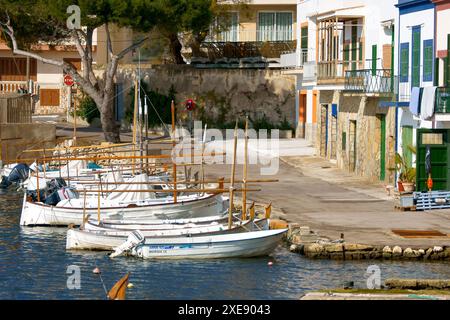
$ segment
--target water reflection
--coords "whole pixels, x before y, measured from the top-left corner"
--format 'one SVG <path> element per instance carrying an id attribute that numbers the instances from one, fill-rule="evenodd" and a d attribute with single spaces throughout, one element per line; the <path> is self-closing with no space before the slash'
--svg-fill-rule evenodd
<path id="1" fill-rule="evenodd" d="M 446 263 L 382 262 L 354 261 L 350 262 L 321 260 L 315 261 L 306 259 L 298 255 L 289 253 L 286 248 L 280 247 L 269 257 L 250 259 L 231 259 L 196 261 L 192 260 L 166 261 L 144 261 L 132 258 L 117 258 L 112 260 L 103 252 L 69 252 L 65 250 L 66 228 L 28 228 L 19 226 L 19 218 L 22 198 L 20 194 L 10 192 L 0 195 L 0 286 L 5 289 L 0 291 L 0 299 L 105 299 L 105 293 L 99 276 L 91 272 L 96 266 L 100 268 L 105 285 L 108 289 L 127 272 L 131 273 L 130 280 L 135 287 L 127 292 L 130 299 L 298 299 L 305 291 L 341 287 L 344 281 L 354 281 L 356 286 L 365 287 L 367 266 L 376 263 L 381 267 L 382 280 L 392 277 L 450 278 L 450 269 Z M 67 290 L 67 267 L 71 265 L 79 266 L 81 271 L 81 290 Z M 269 261 L 275 262 L 272 266 L 268 266 Z"/>

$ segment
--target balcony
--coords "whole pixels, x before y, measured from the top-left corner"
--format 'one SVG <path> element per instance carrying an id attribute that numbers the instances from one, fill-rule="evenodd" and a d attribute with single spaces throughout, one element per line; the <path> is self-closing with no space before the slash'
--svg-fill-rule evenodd
<path id="1" fill-rule="evenodd" d="M 386 95 L 390 95 L 394 93 L 394 80 L 390 69 L 378 69 L 374 70 L 370 69 L 365 69 L 361 70 L 353 70 L 345 71 L 345 89 L 343 89 L 349 93 L 359 93 L 363 94 Z"/>
<path id="2" fill-rule="evenodd" d="M 234 32 L 224 32 L 209 38 L 200 45 L 199 49 L 192 53 L 191 64 L 198 68 L 244 68 L 248 67 L 253 68 L 280 67 L 281 55 L 286 52 L 293 52 L 296 47 L 293 30 L 278 31 L 242 30 Z"/>
<path id="3" fill-rule="evenodd" d="M 308 62 L 308 56 L 309 50 L 307 49 L 301 49 L 299 53 L 298 51 L 285 53 L 280 56 L 280 60 L 281 68 L 286 69 L 293 69 L 302 68 L 305 63 Z"/>
<path id="4" fill-rule="evenodd" d="M 27 81 L 0 81 L 0 95 L 2 94 L 6 94 L 17 93 L 21 87 L 26 89 L 27 87 Z M 31 94 L 38 94 L 39 90 L 39 86 L 36 81 L 35 83 L 34 80 L 31 85 Z"/>
<path id="5" fill-rule="evenodd" d="M 359 70 L 363 69 L 363 62 L 359 60 L 355 61 L 322 61 L 318 62 L 317 69 L 318 74 L 317 75 L 319 84 L 345 84 L 345 75 L 346 71 L 351 70 Z"/>
<path id="6" fill-rule="evenodd" d="M 437 89 L 436 94 L 436 98 L 435 113 L 448 114 L 450 114 L 450 88 L 442 87 L 438 88 Z"/>

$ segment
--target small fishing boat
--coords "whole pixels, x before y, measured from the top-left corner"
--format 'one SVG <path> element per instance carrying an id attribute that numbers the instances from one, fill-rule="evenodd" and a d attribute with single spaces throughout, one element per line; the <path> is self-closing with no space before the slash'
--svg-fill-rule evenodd
<path id="1" fill-rule="evenodd" d="M 97 215 L 100 210 L 101 216 L 110 219 L 123 219 L 127 220 L 140 219 L 184 219 L 198 217 L 206 217 L 221 214 L 228 208 L 228 200 L 219 194 L 192 194 L 179 196 L 176 203 L 172 197 L 157 199 L 151 199 L 126 203 L 115 201 L 101 199 L 100 205 L 88 203 L 84 208 L 79 199 L 70 199 L 55 206 L 49 205 L 39 202 L 34 202 L 27 200 L 25 193 L 20 223 L 23 226 L 67 226 L 72 224 L 77 225 L 82 225 L 84 215 Z M 77 203 L 74 206 L 70 203 Z"/>
<path id="2" fill-rule="evenodd" d="M 109 256 L 112 258 L 123 255 L 128 255 L 145 259 L 207 259 L 230 258 L 243 258 L 264 256 L 270 254 L 279 244 L 287 229 L 281 229 L 279 230 L 268 230 L 216 235 L 208 235 L 196 237 L 154 238 L 145 238 L 139 231 L 134 231 L 129 237 L 125 243 L 118 247 L 114 253 Z"/>
<path id="3" fill-rule="evenodd" d="M 203 225 L 188 225 L 183 228 L 177 229 L 147 229 L 139 230 L 139 233 L 146 238 L 192 237 L 233 233 L 247 232 L 255 230 L 267 230 L 269 227 L 269 221 L 266 219 L 259 219 L 261 220 L 249 221 L 251 220 L 235 223 L 230 230 L 227 225 L 223 224 Z M 129 235 L 136 230 L 126 230 L 105 228 L 95 230 L 84 230 L 70 229 L 67 231 L 66 250 L 104 250 L 111 251 L 115 248 L 126 242 Z"/>

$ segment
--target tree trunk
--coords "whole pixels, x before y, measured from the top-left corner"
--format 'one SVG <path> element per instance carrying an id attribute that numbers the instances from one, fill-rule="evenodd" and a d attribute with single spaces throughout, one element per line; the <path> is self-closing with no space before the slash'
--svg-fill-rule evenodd
<path id="1" fill-rule="evenodd" d="M 170 50 L 176 64 L 185 64 L 185 62 L 183 58 L 181 53 L 182 47 L 182 45 L 178 38 L 177 34 L 172 34 L 169 36 L 170 44 Z"/>
<path id="2" fill-rule="evenodd" d="M 100 118 L 105 138 L 106 141 L 114 143 L 120 143 L 120 125 L 116 122 L 114 112 L 114 103 L 113 94 L 110 92 L 104 96 L 103 102 L 101 106 Z"/>

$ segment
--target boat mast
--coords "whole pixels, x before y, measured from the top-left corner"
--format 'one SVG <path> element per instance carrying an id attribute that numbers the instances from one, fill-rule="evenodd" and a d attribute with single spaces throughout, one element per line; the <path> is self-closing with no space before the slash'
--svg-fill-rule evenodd
<path id="1" fill-rule="evenodd" d="M 233 208 L 234 194 L 234 186 L 235 174 L 236 164 L 237 144 L 237 139 L 238 135 L 237 134 L 238 126 L 238 122 L 236 119 L 236 123 L 234 133 L 234 143 L 233 160 L 231 176 L 231 180 L 229 189 L 230 194 L 229 205 L 229 211 L 228 228 L 231 229 L 232 225 Z"/>
<path id="2" fill-rule="evenodd" d="M 134 106 L 133 125 L 133 156 L 136 156 L 136 150 L 135 150 L 137 142 L 137 128 L 138 108 L 138 82 L 136 78 L 135 81 L 135 89 Z M 135 175 L 134 167 L 135 165 L 135 160 L 133 157 L 132 161 L 133 169 L 132 174 Z"/>
<path id="3" fill-rule="evenodd" d="M 245 143 L 244 150 L 244 156 L 243 177 L 243 186 L 242 207 L 242 221 L 246 220 L 247 210 L 246 204 L 247 198 L 246 188 L 247 190 L 248 161 L 248 117 L 246 118 L 245 127 L 245 138 L 244 145 Z"/>
<path id="4" fill-rule="evenodd" d="M 171 107 L 172 127 L 173 151 L 176 146 L 175 135 L 176 134 L 175 129 L 175 104 L 173 100 L 172 99 L 171 106 Z M 174 203 L 177 203 L 177 192 L 175 191 L 177 188 L 177 170 L 176 159 L 172 159 L 173 163 L 173 173 L 174 187 L 174 191 L 173 195 L 174 199 Z"/>

